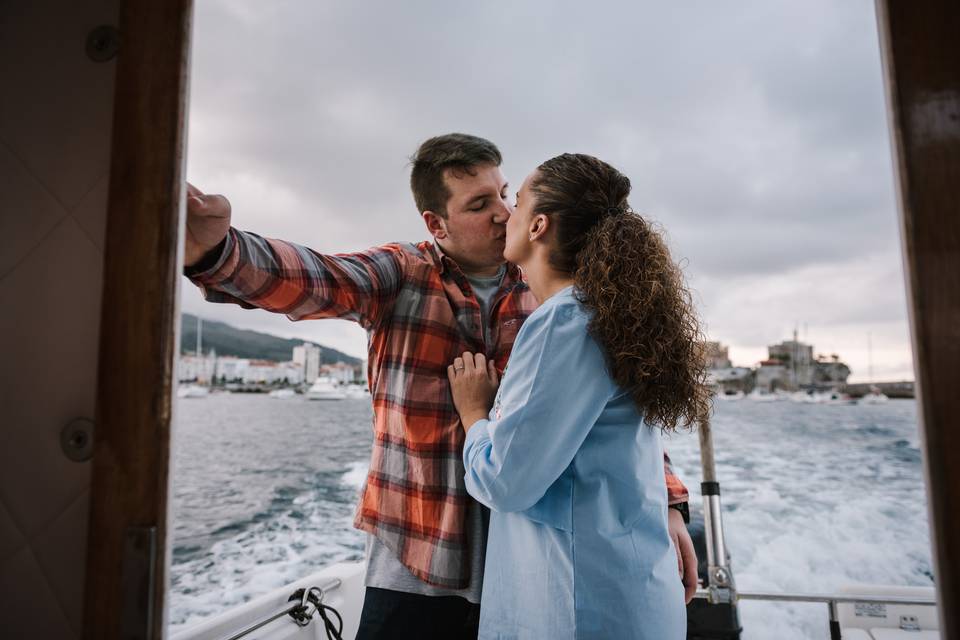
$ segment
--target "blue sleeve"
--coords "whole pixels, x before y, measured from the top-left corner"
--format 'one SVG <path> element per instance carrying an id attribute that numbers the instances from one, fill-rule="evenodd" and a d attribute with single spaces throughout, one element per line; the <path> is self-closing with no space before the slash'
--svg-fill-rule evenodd
<path id="1" fill-rule="evenodd" d="M 614 386 L 607 373 L 602 350 L 587 331 L 587 318 L 572 304 L 560 304 L 542 313 L 534 313 L 522 327 L 511 355 L 494 411 L 500 414 L 493 419 L 477 421 L 467 433 L 464 449 L 465 481 L 468 492 L 481 503 L 496 511 L 522 511 L 536 504 L 570 464 L 614 391 Z"/>

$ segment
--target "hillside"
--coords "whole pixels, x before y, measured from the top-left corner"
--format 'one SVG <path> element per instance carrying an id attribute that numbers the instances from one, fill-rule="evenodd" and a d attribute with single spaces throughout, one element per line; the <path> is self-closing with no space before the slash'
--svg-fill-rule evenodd
<path id="1" fill-rule="evenodd" d="M 217 355 L 229 355 L 245 358 L 278 361 L 291 361 L 293 347 L 302 344 L 303 340 L 282 338 L 268 334 L 236 328 L 221 322 L 204 320 L 202 332 L 203 350 L 215 349 Z M 196 343 L 196 316 L 184 313 L 182 317 L 181 353 L 194 352 Z M 322 349 L 321 364 L 330 364 L 340 361 L 353 365 L 361 364 L 360 360 L 323 345 L 319 345 Z"/>

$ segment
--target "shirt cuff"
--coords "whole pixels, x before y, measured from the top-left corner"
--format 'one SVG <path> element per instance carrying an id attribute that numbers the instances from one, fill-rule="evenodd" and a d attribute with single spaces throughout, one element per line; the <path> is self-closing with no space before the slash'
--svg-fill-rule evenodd
<path id="1" fill-rule="evenodd" d="M 684 501 L 682 502 L 678 502 L 668 505 L 668 508 L 672 508 L 680 512 L 684 523 L 689 525 L 690 521 L 690 515 L 688 502 Z"/>
<path id="2" fill-rule="evenodd" d="M 463 452 L 463 460 L 465 468 L 469 468 L 470 464 L 468 457 L 468 452 L 479 440 L 484 438 L 489 439 L 489 429 L 488 431 L 489 420 L 485 419 L 480 419 L 466 433 L 466 435 Z"/>
<path id="3" fill-rule="evenodd" d="M 185 266 L 182 273 L 189 278 L 194 279 L 202 279 L 211 275 L 220 269 L 232 251 L 234 242 L 231 228 L 221 242 L 206 253 L 198 262 L 191 266 Z"/>

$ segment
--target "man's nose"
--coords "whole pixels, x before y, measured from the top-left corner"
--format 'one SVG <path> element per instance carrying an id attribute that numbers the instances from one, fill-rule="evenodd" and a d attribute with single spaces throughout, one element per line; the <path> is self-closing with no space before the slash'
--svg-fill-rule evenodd
<path id="1" fill-rule="evenodd" d="M 513 205 L 508 198 L 501 198 L 497 209 L 494 216 L 494 222 L 500 224 L 506 223 L 513 211 Z"/>

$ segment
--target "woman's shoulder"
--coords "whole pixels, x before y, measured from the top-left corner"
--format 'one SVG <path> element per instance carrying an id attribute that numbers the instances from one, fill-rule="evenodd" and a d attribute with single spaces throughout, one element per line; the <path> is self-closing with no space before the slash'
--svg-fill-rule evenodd
<path id="1" fill-rule="evenodd" d="M 529 319 L 552 320 L 564 320 L 569 322 L 582 323 L 589 322 L 590 312 L 580 300 L 576 288 L 572 285 L 558 292 L 549 298 L 532 313 Z"/>
<path id="2" fill-rule="evenodd" d="M 577 299 L 574 288 L 568 287 L 549 298 L 528 317 L 521 329 L 524 338 L 530 340 L 540 337 L 545 339 L 549 336 L 551 343 L 583 340 L 589 339 L 588 328 L 590 317 L 589 310 Z M 518 335 L 519 343 L 522 335 Z"/>

